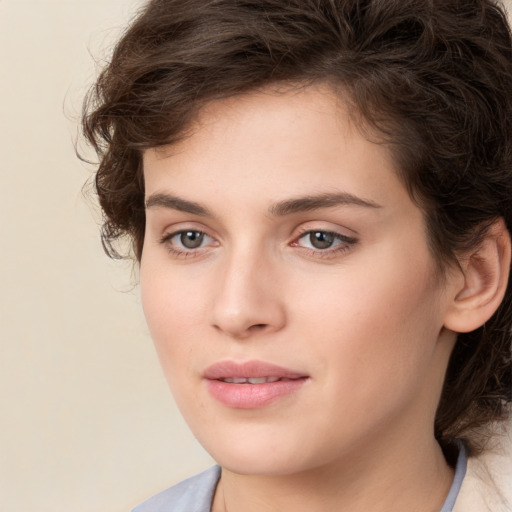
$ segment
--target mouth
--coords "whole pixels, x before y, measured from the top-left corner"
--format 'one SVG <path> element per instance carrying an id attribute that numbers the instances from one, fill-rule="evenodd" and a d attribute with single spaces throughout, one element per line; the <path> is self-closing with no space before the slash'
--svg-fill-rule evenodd
<path id="1" fill-rule="evenodd" d="M 219 380 L 230 383 L 239 384 L 249 383 L 252 384 L 261 384 L 283 380 L 292 380 L 307 377 L 304 373 L 270 363 L 261 361 L 255 361 L 239 362 L 227 360 L 218 362 L 208 367 L 205 371 L 203 377 L 209 380 Z"/>
<path id="2" fill-rule="evenodd" d="M 279 381 L 288 380 L 294 380 L 292 379 L 286 379 L 278 377 L 262 377 L 258 378 L 242 377 L 228 377 L 226 378 L 216 379 L 223 382 L 231 384 L 260 384 L 271 383 Z"/>
<path id="3" fill-rule="evenodd" d="M 206 382 L 208 390 L 215 399 L 224 405 L 236 409 L 254 409 L 266 406 L 281 398 L 292 395 L 298 391 L 309 378 L 306 374 L 265 362 L 255 361 L 240 363 L 232 361 L 222 361 L 207 368 L 203 376 Z"/>

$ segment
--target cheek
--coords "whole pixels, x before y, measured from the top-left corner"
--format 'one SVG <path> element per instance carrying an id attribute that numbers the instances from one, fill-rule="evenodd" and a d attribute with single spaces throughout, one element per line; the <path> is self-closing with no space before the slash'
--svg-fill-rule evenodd
<path id="1" fill-rule="evenodd" d="M 147 324 L 157 352 L 165 373 L 168 378 L 175 372 L 169 370 L 173 362 L 179 362 L 176 366 L 177 371 L 188 366 L 188 361 L 192 340 L 197 337 L 200 326 L 198 319 L 203 318 L 205 312 L 203 295 L 190 287 L 190 280 L 179 280 L 179 272 L 173 272 L 161 265 L 153 264 L 149 259 L 141 261 L 140 281 L 142 305 Z"/>
<path id="2" fill-rule="evenodd" d="M 387 259 L 385 253 L 379 262 L 346 269 L 340 275 L 321 281 L 312 279 L 306 287 L 310 293 L 302 293 L 294 315 L 301 327 L 304 339 L 318 341 L 307 349 L 317 352 L 326 368 L 338 365 L 337 371 L 324 373 L 334 375 L 341 387 L 357 387 L 358 392 L 370 393 L 382 386 L 404 387 L 404 383 L 419 383 L 421 374 L 427 371 L 425 363 L 434 351 L 439 332 L 442 326 L 437 289 L 434 283 L 431 262 L 427 255 L 421 254 L 411 258 L 400 258 L 400 254 L 390 252 Z M 390 259 L 395 265 L 386 264 Z"/>

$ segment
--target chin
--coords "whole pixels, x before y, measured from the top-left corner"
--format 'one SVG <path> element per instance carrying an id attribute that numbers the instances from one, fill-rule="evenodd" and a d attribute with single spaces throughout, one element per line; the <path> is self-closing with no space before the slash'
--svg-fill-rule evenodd
<path id="1" fill-rule="evenodd" d="M 249 454 L 223 454 L 214 460 L 223 468 L 235 474 L 257 476 L 286 476 L 298 473 L 308 469 L 303 460 L 299 461 L 292 455 L 285 455 L 271 456 L 268 454 L 262 455 L 261 450 L 257 453 Z"/>
<path id="2" fill-rule="evenodd" d="M 203 439 L 198 435 L 199 441 L 217 463 L 223 468 L 235 474 L 261 476 L 284 476 L 303 472 L 326 463 L 332 454 L 332 449 L 327 453 L 323 453 L 322 447 L 309 446 L 306 438 L 296 438 L 288 427 L 284 434 L 278 429 L 264 429 L 258 433 L 255 428 L 242 428 L 239 434 L 231 432 L 224 435 L 209 433 L 207 437 Z"/>

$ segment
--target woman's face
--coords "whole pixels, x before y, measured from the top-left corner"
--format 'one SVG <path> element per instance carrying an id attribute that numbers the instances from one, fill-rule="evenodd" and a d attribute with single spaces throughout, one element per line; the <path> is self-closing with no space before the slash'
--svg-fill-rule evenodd
<path id="1" fill-rule="evenodd" d="M 147 211 L 147 224 L 141 266 L 141 286 L 144 311 L 165 373 L 181 411 L 196 437 L 221 465 L 238 473 L 288 474 L 333 464 L 368 447 L 391 446 L 432 436 L 432 423 L 454 334 L 442 328 L 449 301 L 448 284 L 436 278 L 435 265 L 427 246 L 422 214 L 397 177 L 388 149 L 365 139 L 349 119 L 342 103 L 324 87 L 283 92 L 267 91 L 212 103 L 204 109 L 190 137 L 169 149 L 146 151 L 144 158 Z"/>

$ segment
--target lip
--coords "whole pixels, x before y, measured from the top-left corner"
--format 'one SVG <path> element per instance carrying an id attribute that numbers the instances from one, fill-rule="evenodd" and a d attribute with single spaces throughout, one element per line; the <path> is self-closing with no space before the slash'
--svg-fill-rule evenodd
<path id="1" fill-rule="evenodd" d="M 206 369 L 203 375 L 209 392 L 216 400 L 229 407 L 239 409 L 251 409 L 263 407 L 300 389 L 309 378 L 306 374 L 270 363 L 259 361 L 238 362 L 232 361 L 222 361 L 212 365 Z M 255 383 L 242 383 L 226 382 L 225 379 L 258 379 L 265 378 L 280 379 L 271 382 Z"/>

